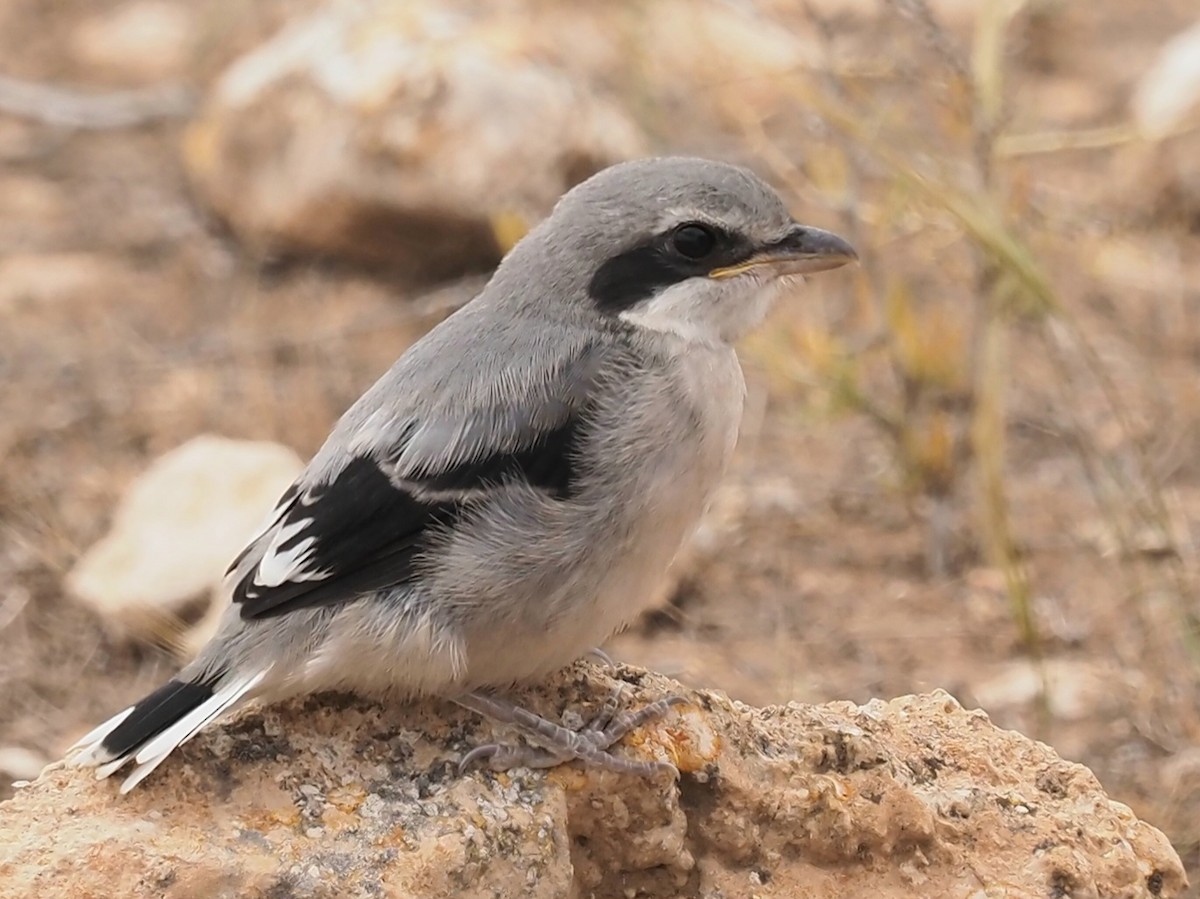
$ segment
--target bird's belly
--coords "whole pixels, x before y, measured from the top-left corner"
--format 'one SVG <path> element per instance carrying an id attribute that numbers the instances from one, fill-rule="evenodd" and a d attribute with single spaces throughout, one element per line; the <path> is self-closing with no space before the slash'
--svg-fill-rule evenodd
<path id="1" fill-rule="evenodd" d="M 497 639 L 497 632 L 472 634 L 465 643 L 470 687 L 536 680 L 583 656 L 633 620 L 660 598 L 667 568 L 693 532 L 711 492 L 711 485 L 687 478 L 694 492 L 662 502 L 662 513 L 641 522 L 608 552 L 597 551 L 576 565 L 561 568 L 537 612 L 519 623 L 503 627 L 503 639 Z"/>
<path id="2" fill-rule="evenodd" d="M 599 642 L 631 622 L 660 598 L 668 568 L 695 531 L 719 478 L 719 471 L 695 471 L 673 484 L 667 494 L 647 504 L 648 512 L 631 532 L 621 550 L 599 574 L 595 596 L 588 609 L 592 630 L 581 642 Z"/>

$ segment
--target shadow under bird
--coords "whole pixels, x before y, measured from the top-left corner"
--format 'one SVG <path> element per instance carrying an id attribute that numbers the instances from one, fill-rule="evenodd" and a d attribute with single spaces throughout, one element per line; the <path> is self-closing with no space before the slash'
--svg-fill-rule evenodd
<path id="1" fill-rule="evenodd" d="M 628 759 L 608 751 L 626 732 L 671 708 L 673 696 L 633 713 L 617 714 L 615 699 L 602 719 L 573 732 L 506 700 L 504 688 L 541 678 L 586 654 L 643 611 L 659 578 L 694 529 L 731 457 L 742 412 L 745 382 L 732 343 L 761 323 L 774 301 L 807 274 L 837 268 L 857 258 L 853 249 L 836 235 L 794 222 L 778 193 L 746 169 L 698 158 L 652 158 L 616 165 L 578 185 L 507 255 L 482 293 L 419 340 L 345 413 L 304 472 L 280 499 L 268 523 L 231 565 L 224 585 L 233 599 L 214 637 L 174 679 L 96 728 L 73 747 L 70 764 L 95 767 L 99 778 L 132 765 L 121 789 L 128 792 L 197 732 L 243 702 L 334 689 L 412 697 L 435 694 L 525 731 L 537 746 L 486 745 L 469 752 L 464 764 L 485 757 L 493 767 L 550 766 L 574 759 L 620 771 L 649 774 L 672 766 Z"/>

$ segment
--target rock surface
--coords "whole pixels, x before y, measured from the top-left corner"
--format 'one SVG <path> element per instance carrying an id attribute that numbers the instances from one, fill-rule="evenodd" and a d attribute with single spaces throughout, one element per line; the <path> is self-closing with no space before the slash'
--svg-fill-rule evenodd
<path id="1" fill-rule="evenodd" d="M 1176 896 L 1186 887 L 1180 862 L 1162 834 L 1107 797 L 1089 770 L 1018 734 L 998 729 L 980 712 L 965 711 L 946 693 L 853 704 L 752 708 L 700 690 L 676 714 L 629 737 L 622 751 L 676 762 L 682 778 L 650 781 L 565 766 L 549 772 L 456 773 L 456 761 L 466 749 L 488 739 L 488 727 L 447 703 L 382 706 L 345 696 L 314 697 L 247 714 L 190 742 L 144 785 L 122 799 L 116 779 L 97 783 L 88 771 L 55 767 L 0 808 L 0 896 L 110 897 L 594 897 L 920 897 Z M 607 671 L 580 663 L 528 697 L 530 705 L 569 724 L 584 720 L 621 682 L 624 704 L 633 707 L 682 688 L 674 682 L 627 666 Z"/>
<path id="2" fill-rule="evenodd" d="M 96 609 L 105 622 L 132 635 L 159 638 L 169 636 L 175 614 L 194 599 L 207 596 L 218 585 L 227 566 L 259 528 L 276 501 L 304 466 L 292 449 L 273 443 L 235 440 L 205 434 L 163 455 L 131 486 L 118 507 L 111 531 L 81 557 L 66 579 L 71 595 Z"/>
<path id="3" fill-rule="evenodd" d="M 638 130 L 617 106 L 555 64 L 525 58 L 479 24 L 467 10 L 439 4 L 376 0 L 365 3 L 334 3 L 292 23 L 279 34 L 233 64 L 219 80 L 186 138 L 185 157 L 190 173 L 206 200 L 246 242 L 265 251 L 328 254 L 389 267 L 424 278 L 490 267 L 528 224 L 541 218 L 568 187 L 610 163 L 638 154 L 642 147 Z"/>
<path id="4" fill-rule="evenodd" d="M 499 4 L 470 0 L 329 0 L 232 64 L 217 81 L 185 139 L 185 162 L 200 195 L 250 247 L 264 253 L 321 255 L 386 266 L 419 279 L 490 267 L 528 225 L 541 219 L 564 190 L 605 165 L 648 152 L 647 133 L 684 119 L 691 134 L 710 134 L 718 122 L 742 128 L 746 120 L 793 113 L 797 96 L 781 83 L 824 59 L 812 36 L 783 26 L 758 6 L 713 0 L 614 0 L 605 4 L 551 3 L 529 0 Z M 688 146 L 690 138 L 675 134 L 674 146 Z"/>
<path id="5" fill-rule="evenodd" d="M 1147 143 L 1135 153 L 1129 178 L 1142 187 L 1138 193 L 1166 213 L 1174 214 L 1190 223 L 1200 220 L 1200 116 L 1200 25 L 1199 21 L 1166 42 L 1151 65 L 1138 81 L 1130 101 L 1132 117 L 1139 134 Z"/>

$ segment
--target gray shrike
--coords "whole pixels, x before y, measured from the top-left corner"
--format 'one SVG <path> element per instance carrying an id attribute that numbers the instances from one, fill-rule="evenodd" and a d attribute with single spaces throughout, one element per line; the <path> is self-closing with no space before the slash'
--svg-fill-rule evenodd
<path id="1" fill-rule="evenodd" d="M 264 529 L 231 564 L 224 584 L 233 599 L 213 639 L 174 679 L 96 728 L 73 748 L 72 764 L 94 766 L 103 778 L 132 762 L 122 793 L 139 783 L 179 745 L 242 702 L 324 690 L 444 697 L 527 732 L 541 747 L 480 746 L 463 763 L 487 756 L 494 768 L 525 764 L 545 767 L 575 758 L 617 770 L 651 774 L 664 765 L 626 760 L 607 751 L 628 730 L 669 709 L 674 697 L 573 732 L 521 708 L 494 691 L 543 677 L 584 655 L 643 611 L 657 581 L 696 526 L 732 454 L 742 412 L 745 382 L 732 343 L 762 322 L 774 300 L 806 274 L 840 267 L 857 257 L 847 241 L 794 221 L 777 192 L 744 168 L 700 159 L 656 157 L 612 166 L 570 190 L 543 221 L 509 252 L 481 294 L 421 338 L 344 414 L 298 481 L 282 496 Z"/>

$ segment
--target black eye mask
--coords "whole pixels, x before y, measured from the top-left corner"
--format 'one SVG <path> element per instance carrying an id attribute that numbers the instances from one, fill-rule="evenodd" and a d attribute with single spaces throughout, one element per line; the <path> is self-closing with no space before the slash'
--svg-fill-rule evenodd
<path id="1" fill-rule="evenodd" d="M 675 227 L 638 244 L 605 261 L 591 279 L 588 289 L 589 295 L 601 310 L 610 314 L 618 314 L 650 298 L 665 288 L 693 277 L 703 277 L 715 269 L 738 264 L 747 260 L 753 255 L 753 246 L 742 237 L 705 223 L 690 222 Z"/>

